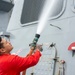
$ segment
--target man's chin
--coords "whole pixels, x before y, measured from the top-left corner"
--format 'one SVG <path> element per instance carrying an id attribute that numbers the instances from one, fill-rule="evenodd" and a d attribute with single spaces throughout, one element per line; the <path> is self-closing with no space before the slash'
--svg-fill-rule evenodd
<path id="1" fill-rule="evenodd" d="M 12 46 L 11 51 L 13 48 Z"/>

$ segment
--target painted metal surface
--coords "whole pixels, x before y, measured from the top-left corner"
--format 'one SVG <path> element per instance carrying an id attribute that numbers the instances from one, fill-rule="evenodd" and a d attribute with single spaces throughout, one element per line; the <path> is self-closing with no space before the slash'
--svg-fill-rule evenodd
<path id="1" fill-rule="evenodd" d="M 68 46 L 73 42 L 75 42 L 75 13 L 73 12 L 71 6 L 72 8 L 73 0 L 67 0 L 66 8 L 63 14 L 58 18 L 53 20 L 49 20 L 47 25 L 46 27 L 42 33 L 40 38 L 38 42 L 40 44 L 44 43 L 51 44 L 52 42 L 56 43 L 56 47 L 58 52 L 57 57 L 59 57 L 59 59 L 64 59 L 66 63 L 65 68 L 65 75 L 74 75 L 75 73 L 75 64 L 74 66 L 75 62 L 75 55 L 73 58 L 71 52 L 72 51 L 68 51 Z M 36 32 L 37 27 L 38 23 L 24 27 L 21 27 L 20 19 L 21 17 L 21 12 L 23 11 L 21 11 L 24 0 L 18 0 L 16 3 L 16 4 L 12 13 L 11 18 L 9 22 L 9 24 L 8 23 L 8 19 L 6 19 L 7 18 L 9 18 L 8 14 L 6 17 L 5 20 L 6 25 L 7 23 L 8 25 L 7 31 L 11 33 L 11 35 L 10 40 L 12 44 L 14 47 L 13 51 L 12 52 L 12 53 L 16 53 L 16 51 L 18 55 L 25 56 L 28 52 L 30 48 L 29 49 L 29 45 L 32 41 Z M 50 58 L 54 57 L 54 47 L 51 51 L 48 47 L 50 46 L 48 45 L 44 45 L 43 48 L 44 49 L 42 53 L 43 54 L 41 58 L 39 63 L 33 68 L 28 69 L 27 71 L 27 75 L 30 75 L 32 72 L 33 70 L 34 74 L 35 75 L 39 75 L 37 74 L 44 75 L 53 75 L 53 65 L 51 65 L 55 62 L 51 59 Z M 0 14 L 2 17 L 0 18 L 0 22 L 3 26 L 2 20 L 4 19 L 2 19 L 3 15 L 1 12 Z M 57 69 L 55 73 L 55 75 L 59 74 L 58 73 L 58 68 L 55 69 Z M 60 66 L 58 65 L 60 64 L 56 64 L 57 65 L 56 67 Z M 17 6 L 19 9 L 16 10 Z M 55 10 L 57 11 L 56 8 Z"/>

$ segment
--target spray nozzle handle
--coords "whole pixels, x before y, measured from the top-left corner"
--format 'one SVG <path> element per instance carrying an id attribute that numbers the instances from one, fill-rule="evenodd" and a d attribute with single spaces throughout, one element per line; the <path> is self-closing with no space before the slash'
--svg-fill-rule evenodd
<path id="1" fill-rule="evenodd" d="M 31 43 L 30 45 L 29 43 L 30 49 L 35 50 L 36 46 L 36 43 Z"/>
<path id="2" fill-rule="evenodd" d="M 34 50 L 38 41 L 38 40 L 40 36 L 39 34 L 36 34 L 34 40 L 33 38 L 33 42 L 30 44 L 28 45 L 32 47 L 29 47 Z"/>

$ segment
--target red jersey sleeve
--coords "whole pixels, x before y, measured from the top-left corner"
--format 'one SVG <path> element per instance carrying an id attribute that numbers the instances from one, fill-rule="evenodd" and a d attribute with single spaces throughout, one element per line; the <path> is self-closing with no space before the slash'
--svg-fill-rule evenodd
<path id="1" fill-rule="evenodd" d="M 41 53 L 37 50 L 33 55 L 26 57 L 20 57 L 16 55 L 13 59 L 11 63 L 12 66 L 14 67 L 14 65 L 16 70 L 17 68 L 17 71 L 22 71 L 37 64 L 41 55 Z"/>

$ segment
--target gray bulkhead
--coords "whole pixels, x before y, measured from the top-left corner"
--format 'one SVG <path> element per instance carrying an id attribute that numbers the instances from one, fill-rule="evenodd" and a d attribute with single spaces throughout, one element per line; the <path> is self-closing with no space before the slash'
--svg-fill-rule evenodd
<path id="1" fill-rule="evenodd" d="M 75 55 L 73 58 L 72 55 L 72 51 L 68 51 L 68 46 L 73 42 L 75 42 L 75 14 L 74 5 L 73 1 L 75 1 L 75 0 L 58 0 L 56 1 L 60 1 L 60 2 L 56 8 L 56 9 L 53 10 L 54 14 L 55 15 L 49 16 L 51 17 L 48 21 L 46 26 L 40 35 L 41 35 L 38 42 L 39 44 L 43 44 L 43 50 L 42 54 L 43 54 L 41 59 L 40 60 L 39 65 L 35 66 L 35 67 L 28 70 L 27 73 L 28 74 L 30 74 L 32 71 L 33 68 L 34 75 L 53 75 L 53 67 L 52 63 L 53 61 L 49 59 L 47 60 L 45 59 L 49 58 L 53 58 L 54 52 L 53 54 L 52 49 L 50 50 L 49 46 L 52 42 L 56 44 L 57 53 L 57 57 L 59 57 L 59 60 L 65 60 L 66 63 L 64 64 L 66 65 L 65 68 L 65 75 L 74 75 L 75 73 L 75 64 L 74 66 L 75 62 Z M 33 40 L 36 33 L 37 28 L 38 24 L 38 21 L 30 23 L 22 24 L 21 23 L 21 19 L 23 7 L 24 0 L 17 0 L 14 7 L 10 20 L 9 24 L 8 25 L 7 31 L 10 32 L 10 37 L 11 35 L 10 40 L 11 42 L 14 47 L 14 48 L 12 52 L 13 53 L 17 53 L 19 55 L 24 56 L 28 53 L 29 49 L 30 49 L 29 44 L 32 43 Z M 56 75 L 58 74 L 58 68 L 59 64 L 57 62 L 57 66 L 58 65 L 56 69 L 55 74 Z M 58 9 L 62 10 L 61 11 L 60 14 Z M 53 49 L 54 51 L 54 48 Z M 49 64 L 50 63 L 52 64 Z"/>

